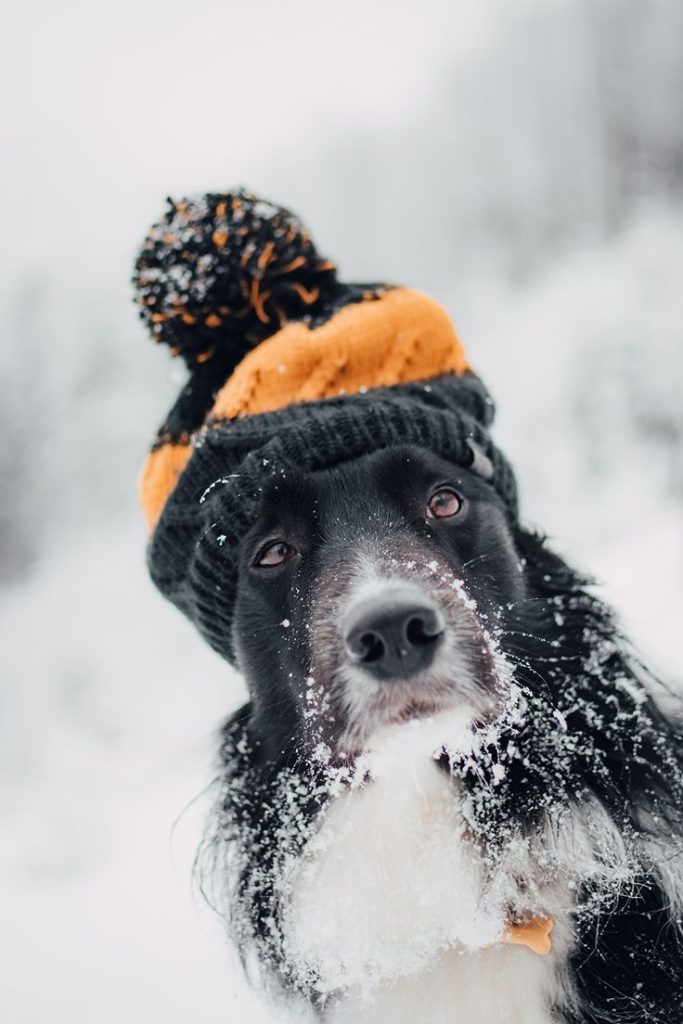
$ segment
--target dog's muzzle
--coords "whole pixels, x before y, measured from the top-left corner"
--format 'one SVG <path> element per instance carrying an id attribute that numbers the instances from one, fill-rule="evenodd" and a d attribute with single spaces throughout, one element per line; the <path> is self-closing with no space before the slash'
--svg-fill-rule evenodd
<path id="1" fill-rule="evenodd" d="M 407 680 L 428 668 L 443 641 L 445 629 L 445 618 L 439 606 L 421 591 L 408 585 L 397 585 L 378 595 L 358 600 L 349 609 L 344 620 L 343 631 L 346 655 L 352 664 L 365 670 L 376 679 L 386 682 Z"/>

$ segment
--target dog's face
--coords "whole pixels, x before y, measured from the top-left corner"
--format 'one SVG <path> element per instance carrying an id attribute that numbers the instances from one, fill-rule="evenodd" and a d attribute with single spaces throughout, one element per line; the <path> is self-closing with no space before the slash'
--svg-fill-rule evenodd
<path id="1" fill-rule="evenodd" d="M 258 518 L 242 545 L 235 622 L 235 642 L 240 665 L 250 688 L 254 711 L 252 725 L 265 744 L 324 743 L 332 752 L 354 755 L 376 729 L 405 719 L 461 705 L 482 719 L 501 699 L 502 680 L 491 635 L 504 620 L 505 612 L 525 598 L 525 578 L 504 507 L 492 487 L 476 472 L 456 466 L 420 448 L 406 446 L 375 453 L 323 472 L 283 476 L 264 493 Z"/>

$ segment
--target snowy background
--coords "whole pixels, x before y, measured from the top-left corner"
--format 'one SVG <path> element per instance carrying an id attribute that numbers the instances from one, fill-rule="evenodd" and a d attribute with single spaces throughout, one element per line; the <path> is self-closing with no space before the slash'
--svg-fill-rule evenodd
<path id="1" fill-rule="evenodd" d="M 218 723 L 242 698 L 242 685 L 156 593 L 144 574 L 144 529 L 137 506 L 137 476 L 148 444 L 183 380 L 180 368 L 148 341 L 129 301 L 133 251 L 167 195 L 244 184 L 299 211 L 349 279 L 393 279 L 425 288 L 448 305 L 475 364 L 499 401 L 497 436 L 519 469 L 525 519 L 548 530 L 560 551 L 595 574 L 648 658 L 674 682 L 683 678 L 680 644 L 683 598 L 683 4 L 672 0 L 347 0 L 335 6 L 304 0 L 239 3 L 229 0 L 5 1 L 1 49 L 3 166 L 0 313 L 2 320 L 0 431 L 0 595 L 2 707 L 0 722 L 0 883 L 2 946 L 0 1017 L 9 1024 L 130 1024 L 277 1020 L 245 987 L 213 916 L 192 891 L 190 876 Z"/>

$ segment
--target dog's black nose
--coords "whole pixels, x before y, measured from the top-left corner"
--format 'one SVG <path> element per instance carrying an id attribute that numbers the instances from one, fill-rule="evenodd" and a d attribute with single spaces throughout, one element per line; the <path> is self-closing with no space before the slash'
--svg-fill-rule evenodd
<path id="1" fill-rule="evenodd" d="M 344 625 L 344 641 L 347 652 L 352 662 L 362 667 L 377 678 L 386 681 L 407 679 L 428 667 L 443 638 L 445 625 L 444 617 L 438 606 L 427 597 L 414 589 L 396 587 L 383 594 L 361 600 L 352 606 L 347 615 Z"/>

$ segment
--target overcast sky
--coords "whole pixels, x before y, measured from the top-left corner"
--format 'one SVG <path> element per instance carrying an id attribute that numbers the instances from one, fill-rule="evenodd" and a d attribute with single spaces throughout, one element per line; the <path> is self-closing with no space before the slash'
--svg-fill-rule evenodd
<path id="1" fill-rule="evenodd" d="M 341 6 L 308 0 L 245 2 L 230 0 L 126 0 L 39 2 L 5 1 L 5 26 L 0 37 L 0 73 L 6 102 L 0 115 L 6 163 L 3 261 L 13 277 L 25 269 L 62 263 L 77 256 L 79 273 L 87 273 L 103 261 L 98 248 L 123 246 L 137 238 L 167 192 L 194 191 L 241 182 L 273 188 L 273 162 L 283 153 L 290 160 L 315 149 L 315 142 L 337 137 L 346 124 L 356 130 L 380 130 L 418 110 L 438 77 L 456 62 L 470 59 L 486 42 L 498 0 L 346 0 Z"/>

